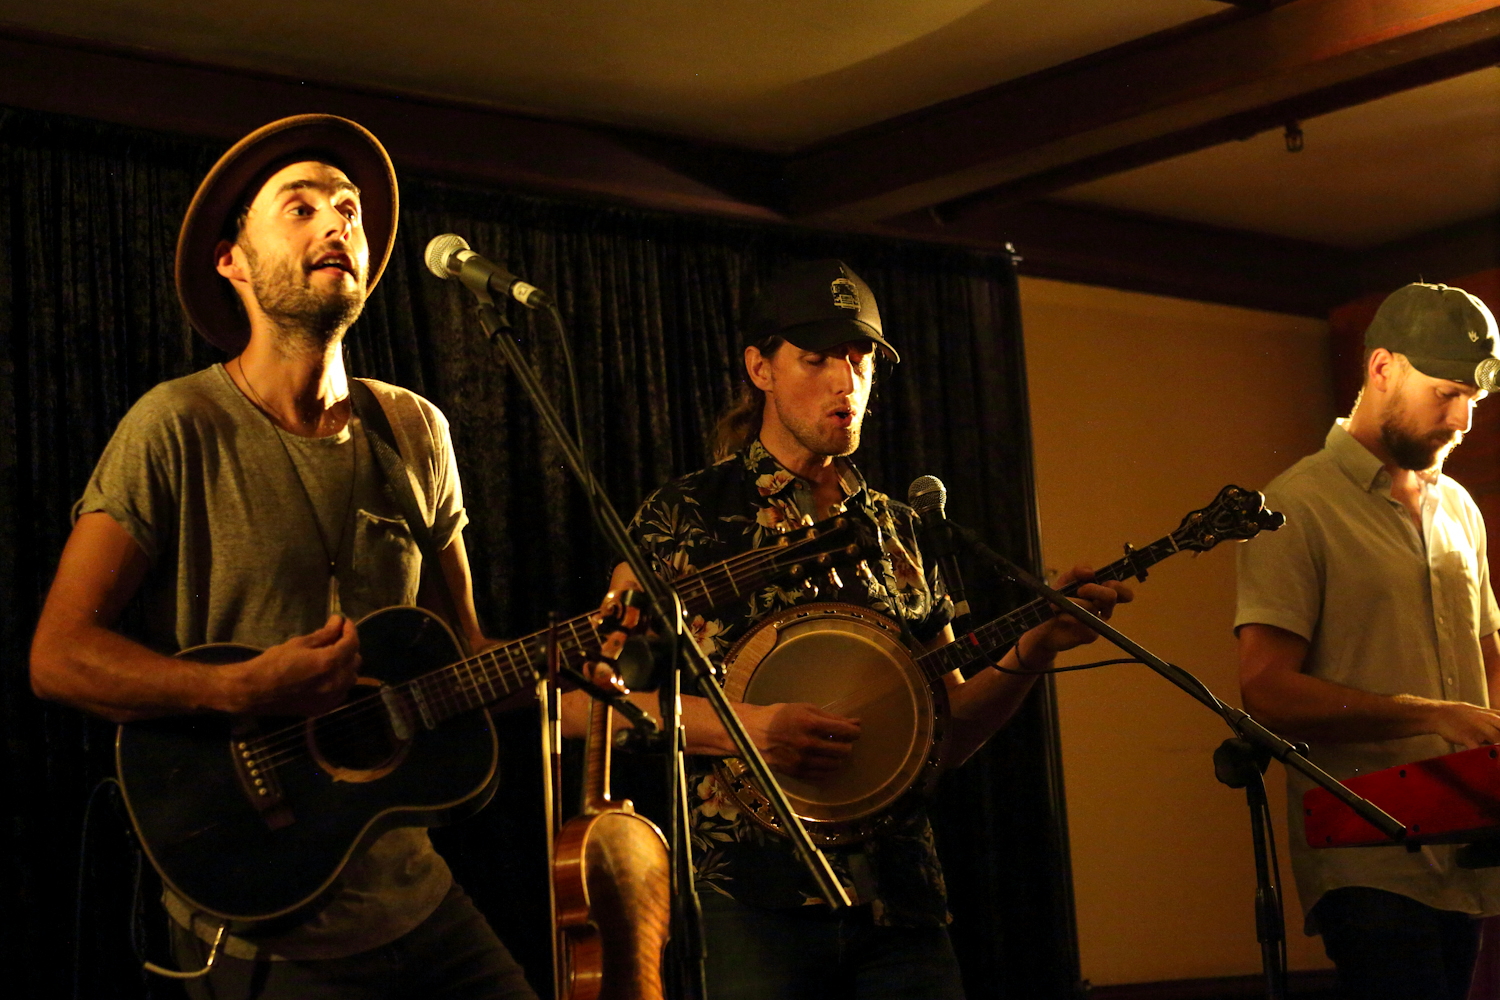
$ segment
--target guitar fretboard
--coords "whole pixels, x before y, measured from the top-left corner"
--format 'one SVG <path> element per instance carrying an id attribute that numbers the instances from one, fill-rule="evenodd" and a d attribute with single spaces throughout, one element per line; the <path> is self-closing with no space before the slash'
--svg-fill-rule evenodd
<path id="1" fill-rule="evenodd" d="M 400 699 L 409 718 L 429 729 L 454 716 L 499 702 L 533 685 L 546 664 L 549 630 L 542 630 L 485 651 L 392 688 L 389 696 Z M 842 533 L 838 527 L 811 532 L 801 540 L 754 549 L 674 582 L 688 615 L 704 614 L 806 566 L 808 573 L 823 571 L 813 560 L 833 547 L 829 539 Z M 558 655 L 568 662 L 578 662 L 599 650 L 598 635 L 588 613 L 557 624 Z"/>
<path id="2" fill-rule="evenodd" d="M 1044 598 L 1039 598 L 961 636 L 953 642 L 923 655 L 916 660 L 930 684 L 951 671 L 968 667 L 980 661 L 994 662 L 994 657 L 1017 640 L 1021 635 L 1059 613 L 1053 604 Z M 1093 582 L 1102 583 L 1140 576 L 1153 565 L 1181 550 L 1174 537 L 1169 534 L 1141 549 L 1131 550 L 1128 555 L 1096 571 Z M 1083 582 L 1075 582 L 1060 590 L 1067 596 L 1074 595 Z"/>

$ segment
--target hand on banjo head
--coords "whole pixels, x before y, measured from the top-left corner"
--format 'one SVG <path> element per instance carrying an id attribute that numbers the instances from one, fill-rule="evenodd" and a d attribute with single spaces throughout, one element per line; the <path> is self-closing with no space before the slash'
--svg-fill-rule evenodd
<path id="1" fill-rule="evenodd" d="M 807 780 L 826 776 L 836 771 L 846 762 L 861 731 L 859 720 L 832 714 L 810 703 L 785 703 L 762 706 L 741 703 L 735 707 L 771 769 L 790 777 Z"/>
<path id="2" fill-rule="evenodd" d="M 1044 647 L 1055 653 L 1093 642 L 1098 638 L 1097 634 L 1067 614 L 1059 611 L 1050 620 L 1032 630 Z M 1122 581 L 1111 581 L 1104 584 L 1082 583 L 1075 596 L 1075 602 L 1104 619 L 1109 619 L 1116 604 L 1127 603 L 1133 600 L 1133 589 Z M 1059 589 L 1075 581 L 1088 581 L 1094 578 L 1094 569 L 1080 563 L 1066 572 L 1053 585 Z"/>

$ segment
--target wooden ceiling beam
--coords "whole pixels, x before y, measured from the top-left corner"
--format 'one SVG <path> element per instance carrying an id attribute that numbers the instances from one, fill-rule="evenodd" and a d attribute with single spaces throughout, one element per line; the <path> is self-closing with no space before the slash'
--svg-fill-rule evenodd
<path id="1" fill-rule="evenodd" d="M 1500 215 L 1491 215 L 1442 227 L 1363 251 L 1358 260 L 1359 285 L 1362 292 L 1385 294 L 1409 282 L 1418 281 L 1449 283 L 1478 272 L 1500 269 Z"/>
<path id="2" fill-rule="evenodd" d="M 787 167 L 787 204 L 794 218 L 851 222 L 880 220 L 938 204 L 960 215 L 974 198 L 1014 204 L 1093 179 L 1477 69 L 1500 60 L 1500 0 L 1296 0 L 1260 11 L 1232 10 L 834 139 L 793 156 Z"/>
<path id="3" fill-rule="evenodd" d="M 1022 205 L 996 206 L 971 213 L 960 222 L 946 223 L 930 212 L 918 212 L 885 221 L 877 228 L 889 234 L 997 250 L 1013 245 L 1021 274 L 1320 318 L 1359 293 L 1356 254 L 1327 245 L 1179 221 L 1157 216 L 1045 200 Z"/>
<path id="4" fill-rule="evenodd" d="M 372 127 L 388 145 L 400 169 L 488 184 L 684 212 L 784 222 L 778 203 L 781 160 L 728 147 L 585 124 L 542 121 L 489 109 L 294 80 L 34 34 L 0 31 L 0 104 L 70 114 L 140 127 L 229 141 L 276 116 L 314 110 L 346 114 Z M 1373 288 L 1390 288 L 1419 275 L 1438 281 L 1500 262 L 1500 219 L 1475 221 L 1357 255 L 1336 248 L 1132 213 L 1046 201 L 1016 205 L 996 197 L 979 197 L 941 211 L 923 210 L 876 222 L 823 219 L 806 220 L 829 231 L 863 232 L 999 252 L 1014 243 L 1023 274 L 1314 316 Z"/>
<path id="5" fill-rule="evenodd" d="M 309 112 L 335 113 L 358 121 L 378 135 L 400 170 L 538 191 L 610 200 L 662 210 L 775 220 L 782 217 L 768 206 L 779 190 L 781 159 L 753 152 L 600 126 L 543 120 L 482 107 L 366 88 L 353 88 L 198 63 L 153 52 L 14 29 L 0 30 L 0 105 L 81 116 L 155 130 L 231 141 L 278 117 Z"/>

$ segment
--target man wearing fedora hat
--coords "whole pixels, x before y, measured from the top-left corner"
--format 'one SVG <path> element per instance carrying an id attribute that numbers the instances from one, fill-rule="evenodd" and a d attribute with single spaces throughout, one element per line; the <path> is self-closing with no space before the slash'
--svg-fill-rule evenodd
<path id="1" fill-rule="evenodd" d="M 1440 472 L 1443 459 L 1469 429 L 1474 405 L 1496 386 L 1496 321 L 1482 301 L 1459 289 L 1415 282 L 1385 299 L 1366 333 L 1363 386 L 1351 414 L 1331 427 L 1322 450 L 1304 458 L 1265 487 L 1266 503 L 1286 513 L 1286 526 L 1239 549 L 1236 623 L 1244 707 L 1272 729 L 1311 745 L 1310 758 L 1339 779 L 1500 740 L 1500 616 L 1490 585 L 1484 521 L 1466 490 Z M 1320 933 L 1347 995 L 1368 998 L 1459 1000 L 1467 995 L 1478 935 L 1476 917 L 1500 913 L 1500 870 L 1459 869 L 1452 846 L 1310 849 L 1302 828 L 1301 798 L 1310 786 L 1299 773 L 1287 769 L 1292 864 L 1310 933 Z"/>
<path id="2" fill-rule="evenodd" d="M 153 388 L 124 417 L 88 483 L 34 638 L 30 671 L 35 692 L 118 722 L 210 711 L 244 715 L 317 715 L 338 705 L 360 672 L 359 638 L 351 622 L 379 608 L 430 600 L 415 536 L 381 474 L 343 366 L 342 340 L 391 256 L 398 214 L 398 189 L 391 161 L 376 137 L 352 121 L 327 115 L 302 115 L 267 124 L 233 146 L 209 172 L 188 209 L 177 244 L 178 295 L 193 326 L 232 360 Z M 453 879 L 422 829 L 400 828 L 387 832 L 346 865 L 327 903 L 292 928 L 229 935 L 210 975 L 187 982 L 195 997 L 417 996 L 534 997 L 517 965 Z M 471 646 L 482 645 L 462 536 L 466 518 L 446 421 L 432 404 L 396 386 L 365 382 L 389 424 L 439 563 L 427 569 L 447 586 L 451 623 Z M 219 926 L 168 891 L 176 956 L 185 969 L 201 966 Z M 265 649 L 245 662 L 211 667 L 164 654 L 221 641 Z M 139 592 L 145 614 L 143 643 L 113 630 L 122 609 Z"/>
<path id="3" fill-rule="evenodd" d="M 756 298 L 744 338 L 745 384 L 714 433 L 715 464 L 669 484 L 648 497 L 632 521 L 632 532 L 668 579 L 776 541 L 780 531 L 842 512 L 880 528 L 885 557 L 816 598 L 860 605 L 902 622 L 915 640 L 933 648 L 953 641 L 952 603 L 918 545 L 913 510 L 868 487 L 849 457 L 858 449 L 878 357 L 898 364 L 870 287 L 842 260 L 795 263 L 775 276 Z M 824 904 L 788 840 L 759 827 L 720 784 L 713 764 L 736 750 L 703 698 L 684 696 L 694 865 L 704 918 L 708 994 L 715 1000 L 844 997 L 960 999 L 964 992 L 949 939 L 943 878 L 925 812 L 902 814 L 867 841 L 828 849 L 829 860 L 855 905 L 837 914 Z M 1007 672 L 985 669 L 966 681 L 957 670 L 945 678 L 951 711 L 950 763 L 961 763 L 1008 720 L 1056 653 L 1095 638 L 1072 619 L 1061 616 L 1027 632 L 1000 661 Z M 791 778 L 816 780 L 839 769 L 862 736 L 860 720 L 811 703 L 745 704 L 735 707 L 772 769 Z M 771 587 L 709 620 L 693 620 L 695 638 L 716 665 L 760 620 L 812 598 L 800 591 Z M 1103 616 L 1131 596 L 1128 586 L 1084 584 L 1078 596 Z M 576 692 L 565 697 L 568 731 L 583 731 L 584 701 Z M 623 563 L 611 580 L 611 595 L 636 583 Z M 637 701 L 648 712 L 656 709 L 654 696 Z"/>

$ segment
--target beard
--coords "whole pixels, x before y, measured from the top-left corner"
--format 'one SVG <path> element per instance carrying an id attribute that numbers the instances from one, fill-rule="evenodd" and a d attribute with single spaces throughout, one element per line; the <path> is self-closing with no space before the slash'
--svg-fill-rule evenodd
<path id="1" fill-rule="evenodd" d="M 286 255 L 268 260 L 256 252 L 249 242 L 242 242 L 250 274 L 250 283 L 258 304 L 277 331 L 283 347 L 293 350 L 308 348 L 320 351 L 343 334 L 360 314 L 364 305 L 363 276 L 356 276 L 356 288 L 351 290 L 341 285 L 330 292 L 321 292 L 310 285 L 308 273 L 302 262 Z M 347 252 L 347 248 L 340 243 L 321 248 L 319 253 L 334 251 Z"/>
<path id="2" fill-rule="evenodd" d="M 789 412 L 791 408 L 782 408 L 778 397 L 770 394 L 767 399 L 776 409 L 778 419 L 796 441 L 813 454 L 831 457 L 843 457 L 851 454 L 859 448 L 864 410 L 857 410 L 848 428 L 826 426 L 818 419 L 808 420 L 801 413 Z"/>
<path id="3" fill-rule="evenodd" d="M 1450 452 L 1462 439 L 1462 433 L 1454 431 L 1434 431 L 1423 434 L 1410 427 L 1404 407 L 1398 399 L 1393 399 L 1382 412 L 1380 428 L 1381 442 L 1400 469 L 1421 472 L 1440 466 Z"/>

